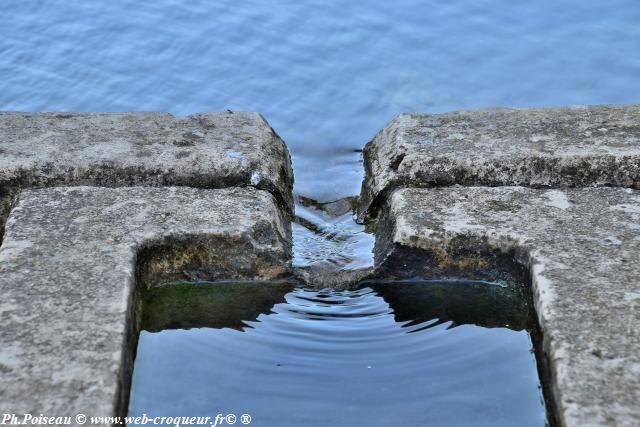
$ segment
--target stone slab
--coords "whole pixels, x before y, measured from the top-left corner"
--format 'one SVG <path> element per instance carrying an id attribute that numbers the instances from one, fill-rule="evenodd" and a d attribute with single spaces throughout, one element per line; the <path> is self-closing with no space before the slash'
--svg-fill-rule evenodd
<path id="1" fill-rule="evenodd" d="M 0 199 L 20 188 L 65 185 L 132 186 L 185 186 L 201 188 L 221 188 L 237 186 L 252 186 L 271 192 L 289 211 L 293 213 L 293 175 L 288 151 L 283 141 L 260 114 L 247 112 L 227 112 L 196 114 L 184 117 L 175 117 L 167 113 L 151 112 L 129 113 L 36 113 L 0 112 Z"/>
<path id="2" fill-rule="evenodd" d="M 137 279 L 144 277 L 149 287 L 164 279 L 176 279 L 175 272 L 189 276 L 203 274 L 213 278 L 271 279 L 289 273 L 291 250 L 290 224 L 269 192 L 248 188 L 209 190 L 180 187 L 148 188 L 56 187 L 23 191 L 7 222 L 6 235 L 0 250 L 0 303 L 0 400 L 4 413 L 59 415 L 111 416 L 125 411 L 127 374 L 131 368 L 134 303 Z"/>
<path id="3" fill-rule="evenodd" d="M 510 254 L 530 269 L 533 297 L 544 338 L 544 347 L 550 367 L 552 393 L 555 398 L 560 424 L 566 426 L 636 426 L 640 424 L 640 271 L 640 191 L 620 188 L 597 188 L 540 190 L 522 187 L 455 187 L 424 189 L 397 189 L 390 196 L 384 208 L 376 244 L 376 264 L 380 266 L 396 252 L 408 247 L 423 249 L 435 264 L 451 262 L 451 254 L 466 246 L 469 251 L 480 253 L 485 246 Z"/>
<path id="4" fill-rule="evenodd" d="M 511 185 L 539 187 L 619 186 L 640 189 L 640 105 L 610 106 L 603 105 L 540 109 L 491 109 L 455 112 L 446 114 L 402 114 L 388 123 L 364 149 L 365 174 L 358 215 L 362 221 L 368 211 L 371 215 L 395 187 L 431 187 L 457 184 L 494 186 Z"/>

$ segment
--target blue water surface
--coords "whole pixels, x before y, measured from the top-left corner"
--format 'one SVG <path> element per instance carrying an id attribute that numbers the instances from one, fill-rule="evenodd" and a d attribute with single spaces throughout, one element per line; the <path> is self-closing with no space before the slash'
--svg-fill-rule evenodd
<path id="1" fill-rule="evenodd" d="M 431 284 L 391 285 L 389 289 L 329 290 L 296 289 L 284 295 L 284 300 L 252 319 L 235 319 L 232 313 L 228 318 L 242 321 L 243 327 L 234 329 L 228 327 L 180 329 L 166 329 L 159 332 L 140 331 L 129 404 L 129 416 L 214 416 L 218 413 L 251 414 L 251 426 L 306 427 L 390 427 L 542 427 L 546 425 L 546 414 L 529 333 L 520 326 L 513 329 L 494 321 L 490 328 L 455 319 L 466 310 L 451 310 L 452 302 L 429 291 Z M 480 287 L 464 292 L 471 305 L 487 303 L 488 292 Z M 414 287 L 408 297 L 393 297 L 393 285 Z M 486 312 L 485 316 L 506 320 L 514 317 Z M 497 290 L 493 302 L 505 302 Z M 445 320 L 448 311 L 458 312 Z"/>
<path id="2" fill-rule="evenodd" d="M 393 115 L 407 111 L 442 112 L 456 109 L 492 106 L 545 106 L 549 105 L 640 102 L 640 3 L 636 0 L 585 1 L 573 0 L 486 0 L 430 1 L 400 0 L 394 2 L 315 0 L 303 1 L 157 0 L 148 2 L 121 0 L 83 2 L 63 0 L 3 1 L 0 18 L 0 108 L 4 110 L 138 111 L 143 110 L 168 111 L 178 115 L 228 109 L 261 111 L 290 146 L 294 156 L 298 192 L 325 201 L 358 193 L 362 174 L 359 155 L 352 150 L 362 147 Z"/>

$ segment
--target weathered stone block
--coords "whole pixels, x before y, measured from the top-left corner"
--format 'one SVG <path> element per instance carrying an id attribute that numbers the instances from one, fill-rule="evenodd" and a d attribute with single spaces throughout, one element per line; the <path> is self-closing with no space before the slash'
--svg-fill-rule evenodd
<path id="1" fill-rule="evenodd" d="M 539 109 L 494 109 L 454 112 L 446 114 L 403 114 L 391 120 L 364 149 L 365 173 L 358 216 L 363 220 L 367 212 L 373 213 L 395 187 L 431 187 L 457 184 L 494 186 L 513 185 L 536 187 L 618 186 L 640 188 L 640 106 L 590 106 L 580 107 Z"/>
<path id="2" fill-rule="evenodd" d="M 640 191 L 620 188 L 597 188 L 540 190 L 522 187 L 454 187 L 434 189 L 398 189 L 391 194 L 384 207 L 376 243 L 376 265 L 381 270 L 387 262 L 398 262 L 397 254 L 410 247 L 424 250 L 426 264 L 423 271 L 463 273 L 482 266 L 482 254 L 495 250 L 507 254 L 530 269 L 534 298 L 550 369 L 552 390 L 561 424 L 568 426 L 601 425 L 634 426 L 640 418 L 640 298 Z"/>
<path id="3" fill-rule="evenodd" d="M 292 195 L 293 177 L 288 150 L 280 138 L 259 113 L 229 112 L 198 114 L 185 117 L 176 117 L 166 113 L 34 113 L 0 112 L 0 198 L 21 188 L 64 185 L 93 185 L 113 187 L 138 185 L 151 186 L 185 186 L 201 188 L 221 188 L 237 186 L 251 186 L 269 191 L 291 212 L 293 203 Z"/>
<path id="4" fill-rule="evenodd" d="M 291 250 L 290 224 L 271 193 L 250 188 L 208 190 L 179 187 L 156 188 L 142 187 L 119 188 L 79 187 L 52 188 L 24 190 L 7 223 L 5 240 L 0 248 L 0 373 L 2 377 L 0 400 L 6 413 L 114 415 L 126 411 L 127 386 L 135 329 L 135 297 L 141 286 L 154 286 L 164 281 L 185 278 L 273 279 L 289 273 Z"/>

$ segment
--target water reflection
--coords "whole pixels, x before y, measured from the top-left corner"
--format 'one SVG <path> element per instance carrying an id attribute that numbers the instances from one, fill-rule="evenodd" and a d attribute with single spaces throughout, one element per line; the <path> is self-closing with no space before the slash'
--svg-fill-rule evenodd
<path id="1" fill-rule="evenodd" d="M 294 289 L 287 293 L 284 287 L 266 296 L 261 314 L 238 311 L 239 318 L 229 320 L 229 326 L 141 331 L 130 399 L 130 415 L 214 415 L 219 413 L 252 414 L 252 425 L 272 426 L 329 425 L 343 426 L 440 425 L 545 426 L 545 414 L 530 336 L 520 313 L 500 313 L 482 326 L 483 314 L 452 310 L 457 303 L 438 296 L 438 282 L 414 285 L 368 284 L 361 289 L 347 291 Z M 459 291 L 473 302 L 501 302 L 509 304 L 508 289 L 494 285 L 467 283 L 469 289 Z M 241 285 L 199 285 L 213 295 L 223 292 L 226 300 L 242 305 L 248 295 Z M 151 304 L 178 307 L 178 300 L 172 297 L 170 303 L 162 302 L 163 296 L 158 293 Z M 185 314 L 192 310 L 191 298 L 185 298 L 180 308 Z M 247 299 L 247 305 L 256 306 L 258 301 Z M 234 328 L 240 318 L 243 325 L 240 330 Z M 215 306 L 211 311 L 223 311 L 225 307 Z M 281 299 L 271 307 L 265 308 L 275 299 Z"/>

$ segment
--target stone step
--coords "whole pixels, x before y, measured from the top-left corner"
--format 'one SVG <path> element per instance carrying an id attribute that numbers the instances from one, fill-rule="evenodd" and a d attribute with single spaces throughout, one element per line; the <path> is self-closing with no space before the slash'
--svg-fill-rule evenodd
<path id="1" fill-rule="evenodd" d="M 365 176 L 359 208 L 359 217 L 362 221 L 367 214 L 373 215 L 384 199 L 395 187 L 429 187 L 459 184 L 492 186 L 515 185 L 539 187 L 619 186 L 640 189 L 640 105 L 610 106 L 603 105 L 540 109 L 492 109 L 456 112 L 445 114 L 404 114 L 397 117 L 384 127 L 364 149 Z"/>
<path id="2" fill-rule="evenodd" d="M 136 333 L 135 315 L 137 294 L 146 287 L 183 279 L 271 280 L 290 273 L 291 243 L 290 223 L 272 194 L 252 188 L 218 189 L 214 190 L 179 187 L 148 188 L 57 187 L 22 191 L 7 223 L 5 240 L 0 248 L 0 310 L 2 317 L 0 332 L 0 371 L 2 378 L 0 400 L 6 413 L 114 415 L 124 415 Z"/>
<path id="3" fill-rule="evenodd" d="M 393 190 L 383 206 L 377 234 L 375 253 L 377 268 L 379 272 L 410 270 L 414 273 L 435 277 L 472 275 L 485 268 L 496 253 L 504 253 L 530 270 L 534 301 L 543 335 L 543 342 L 549 365 L 551 387 L 561 426 L 604 425 L 633 426 L 640 420 L 640 258 L 640 191 L 621 188 L 581 188 L 544 190 L 521 187 L 454 187 L 443 188 L 405 188 Z M 423 265 L 408 265 L 409 259 L 406 255 L 408 249 L 422 251 Z"/>
<path id="4" fill-rule="evenodd" d="M 238 186 L 251 186 L 271 192 L 287 212 L 293 213 L 293 175 L 288 151 L 283 141 L 259 113 L 229 112 L 198 114 L 185 117 L 175 117 L 166 113 L 34 113 L 0 112 L 0 242 L 2 237 L 2 227 L 8 213 L 13 196 L 22 188 L 68 185 L 90 185 L 111 187 L 126 186 L 185 186 L 201 188 L 222 188 Z"/>

